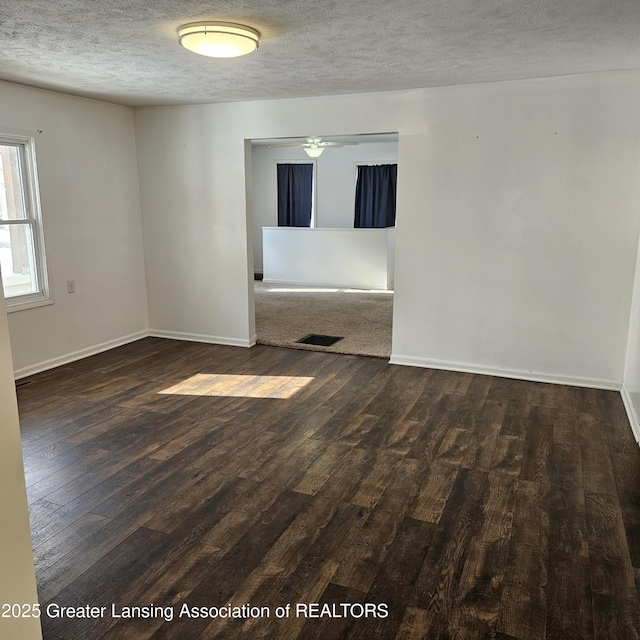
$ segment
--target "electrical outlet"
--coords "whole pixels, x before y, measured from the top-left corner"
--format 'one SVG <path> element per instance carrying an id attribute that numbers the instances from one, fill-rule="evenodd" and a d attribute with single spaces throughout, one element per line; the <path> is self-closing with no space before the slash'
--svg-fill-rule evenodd
<path id="1" fill-rule="evenodd" d="M 73 280 L 67 280 L 67 292 L 70 294 L 75 293 L 75 281 Z"/>

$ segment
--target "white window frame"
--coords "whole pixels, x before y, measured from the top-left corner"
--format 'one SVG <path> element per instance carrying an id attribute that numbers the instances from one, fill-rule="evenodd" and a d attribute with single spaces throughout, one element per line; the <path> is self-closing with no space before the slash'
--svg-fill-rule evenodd
<path id="1" fill-rule="evenodd" d="M 278 198 L 277 175 L 277 165 L 282 164 L 313 164 L 312 175 L 312 207 L 310 224 L 309 228 L 317 228 L 316 196 L 316 188 L 317 164 L 316 159 L 310 158 L 306 159 L 294 159 L 290 160 L 284 159 L 276 159 L 274 165 L 274 170 L 276 189 L 275 191 L 276 195 L 275 203 L 276 217 L 276 227 L 277 225 Z"/>
<path id="2" fill-rule="evenodd" d="M 38 182 L 36 158 L 36 132 L 0 129 L 0 145 L 18 147 L 20 159 L 21 177 L 26 218 L 18 220 L 9 220 L 0 218 L 0 225 L 6 226 L 17 225 L 28 225 L 31 229 L 31 236 L 33 240 L 33 253 L 35 264 L 35 276 L 37 281 L 38 291 L 22 295 L 4 298 L 7 312 L 13 312 L 45 305 L 52 304 L 46 262 L 44 239 Z"/>

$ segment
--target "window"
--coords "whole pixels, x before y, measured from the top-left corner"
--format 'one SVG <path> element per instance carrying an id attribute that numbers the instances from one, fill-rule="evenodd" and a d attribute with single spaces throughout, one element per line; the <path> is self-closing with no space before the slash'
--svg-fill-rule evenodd
<path id="1" fill-rule="evenodd" d="M 315 227 L 313 205 L 314 163 L 292 162 L 277 162 L 277 171 L 278 213 L 278 226 L 309 227 Z"/>
<path id="2" fill-rule="evenodd" d="M 48 290 L 36 171 L 34 138 L 28 135 L 0 133 L 0 269 L 7 311 L 13 311 L 49 303 Z"/>
<path id="3" fill-rule="evenodd" d="M 382 165 L 358 165 L 357 170 L 355 205 L 354 228 L 383 228 L 395 226 L 396 204 L 397 164 L 386 164 Z"/>

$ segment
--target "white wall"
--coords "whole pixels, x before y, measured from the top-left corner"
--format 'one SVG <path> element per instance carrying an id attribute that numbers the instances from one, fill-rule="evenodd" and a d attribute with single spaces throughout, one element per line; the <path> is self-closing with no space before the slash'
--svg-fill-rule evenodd
<path id="1" fill-rule="evenodd" d="M 354 214 L 356 167 L 359 164 L 397 163 L 398 145 L 396 141 L 382 142 L 367 142 L 362 138 L 358 145 L 327 149 L 320 157 L 316 159 L 315 214 L 316 226 L 324 228 L 353 228 Z M 300 161 L 313 162 L 301 148 L 270 148 L 265 145 L 254 145 L 252 147 L 252 188 L 253 194 L 252 217 L 254 244 L 254 268 L 258 271 L 262 271 L 262 252 L 261 231 L 263 227 L 277 226 L 277 194 L 276 165 L 278 161 Z"/>
<path id="2" fill-rule="evenodd" d="M 248 303 L 249 278 L 253 282 L 253 262 L 248 252 L 251 233 L 246 209 L 248 200 L 245 182 L 245 145 L 242 136 L 226 129 L 224 119 L 214 118 L 212 114 L 229 112 L 229 105 L 214 106 L 162 107 L 134 110 L 143 221 L 150 331 L 153 335 L 248 346 L 255 332 Z"/>
<path id="3" fill-rule="evenodd" d="M 429 127 L 428 135 L 401 138 L 400 166 L 410 167 L 401 174 L 399 189 L 402 210 L 422 208 L 425 216 L 413 216 L 411 234 L 398 228 L 394 361 L 484 371 L 525 377 L 618 387 L 622 378 L 638 227 L 640 128 L 635 114 L 640 98 L 638 78 L 626 73 L 600 76 L 455 89 L 450 93 L 459 99 Z M 416 157 L 426 144 L 430 148 L 423 162 L 402 162 L 408 156 Z M 405 308 L 422 321 L 422 337 L 418 323 L 407 322 Z"/>
<path id="4" fill-rule="evenodd" d="M 36 135 L 36 150 L 48 270 L 54 304 L 8 314 L 14 362 L 18 375 L 24 375 L 136 337 L 147 330 L 147 315 L 142 236 L 132 109 L 0 81 L 0 127 L 43 131 Z M 76 294 L 67 294 L 66 280 L 75 280 Z"/>
<path id="5" fill-rule="evenodd" d="M 640 260 L 637 259 L 632 308 L 629 326 L 629 330 L 624 377 L 624 383 L 622 389 L 622 396 L 636 440 L 640 442 Z M 640 251 L 638 256 L 640 259 Z"/>
<path id="6" fill-rule="evenodd" d="M 246 253 L 252 232 L 247 229 L 243 141 L 262 138 L 399 131 L 399 160 L 394 319 L 393 362 L 468 369 L 523 377 L 616 387 L 622 382 L 639 226 L 640 77 L 637 72 L 616 73 L 399 92 L 198 106 L 137 109 L 135 115 L 152 328 L 169 335 L 196 335 L 237 344 L 249 344 L 254 332 L 249 310 L 252 257 Z"/>
<path id="7" fill-rule="evenodd" d="M 0 281 L 0 514 L 0 603 L 34 604 L 38 602 L 32 552 L 17 407 L 6 311 Z M 35 640 L 41 638 L 40 621 L 36 618 L 0 618 L 0 637 L 16 640 Z"/>
<path id="8" fill-rule="evenodd" d="M 264 271 L 264 282 L 300 284 L 383 290 L 393 289 L 393 273 L 389 273 L 389 264 L 393 262 L 394 245 L 393 240 L 394 228 L 340 229 L 297 228 L 285 227 L 265 227 L 263 231 Z"/>

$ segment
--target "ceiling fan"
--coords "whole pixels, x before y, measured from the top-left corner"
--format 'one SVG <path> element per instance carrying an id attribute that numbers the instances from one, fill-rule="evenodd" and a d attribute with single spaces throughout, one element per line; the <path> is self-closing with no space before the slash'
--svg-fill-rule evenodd
<path id="1" fill-rule="evenodd" d="M 320 156 L 326 148 L 331 147 L 337 148 L 347 145 L 357 145 L 357 142 L 340 142 L 322 141 L 322 137 L 308 137 L 305 142 L 284 143 L 269 145 L 269 148 L 288 147 L 302 147 L 309 157 L 316 158 Z"/>

